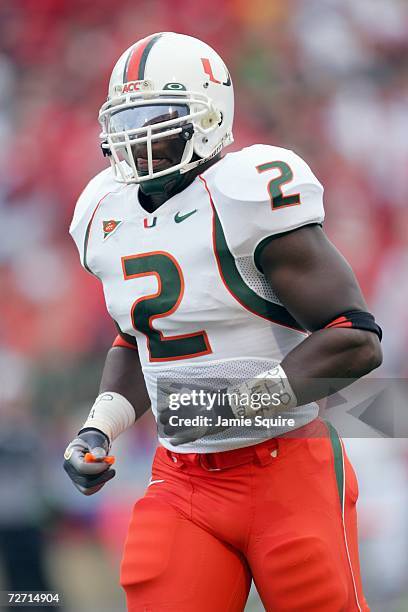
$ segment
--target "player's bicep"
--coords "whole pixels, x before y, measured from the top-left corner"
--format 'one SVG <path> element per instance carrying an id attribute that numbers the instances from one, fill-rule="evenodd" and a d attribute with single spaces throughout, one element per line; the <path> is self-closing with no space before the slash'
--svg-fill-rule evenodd
<path id="1" fill-rule="evenodd" d="M 264 275 L 281 301 L 296 320 L 310 331 L 319 329 L 344 312 L 352 310 L 368 310 L 357 281 L 351 267 L 326 236 L 319 225 L 309 225 L 287 233 L 273 239 L 266 244 L 261 253 L 259 259 Z"/>

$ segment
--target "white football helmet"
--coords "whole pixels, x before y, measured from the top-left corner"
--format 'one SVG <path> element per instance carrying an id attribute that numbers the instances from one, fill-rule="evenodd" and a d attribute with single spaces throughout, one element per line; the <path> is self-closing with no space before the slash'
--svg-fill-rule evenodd
<path id="1" fill-rule="evenodd" d="M 209 46 L 196 38 L 171 32 L 165 32 L 151 35 L 137 42 L 123 53 L 114 67 L 110 80 L 108 98 L 100 109 L 99 118 L 102 128 L 102 150 L 109 158 L 117 181 L 127 183 L 139 183 L 178 171 L 184 173 L 218 154 L 222 148 L 233 142 L 232 129 L 234 106 L 233 87 L 228 70 L 219 55 Z M 177 134 L 186 141 L 181 160 L 167 169 L 153 168 L 152 142 Z M 146 143 L 147 159 L 143 172 L 139 171 L 131 149 L 132 145 Z M 199 158 L 191 161 L 194 153 Z"/>

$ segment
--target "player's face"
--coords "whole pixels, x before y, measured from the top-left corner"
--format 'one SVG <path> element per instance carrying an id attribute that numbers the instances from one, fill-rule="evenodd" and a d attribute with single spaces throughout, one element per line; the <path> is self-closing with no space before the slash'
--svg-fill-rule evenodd
<path id="1" fill-rule="evenodd" d="M 179 104 L 169 105 L 158 105 L 142 106 L 120 111 L 111 117 L 111 130 L 117 132 L 156 125 L 166 121 L 182 118 L 188 114 L 188 106 Z M 152 161 L 153 171 L 158 172 L 180 163 L 186 143 L 179 135 L 175 134 L 152 141 Z M 134 140 L 131 148 L 138 172 L 142 176 L 148 174 L 148 160 L 147 143 L 138 143 Z M 152 134 L 158 134 L 170 128 L 152 127 Z M 141 133 L 142 138 L 147 134 Z M 173 127 L 179 127 L 179 124 Z"/>

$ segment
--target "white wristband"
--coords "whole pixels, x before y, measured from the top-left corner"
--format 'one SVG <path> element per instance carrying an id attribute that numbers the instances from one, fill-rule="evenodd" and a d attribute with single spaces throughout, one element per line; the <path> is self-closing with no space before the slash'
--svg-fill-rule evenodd
<path id="1" fill-rule="evenodd" d="M 281 410 L 290 409 L 297 406 L 297 402 L 296 397 L 290 385 L 284 370 L 279 363 L 276 366 L 258 375 L 253 379 L 245 382 L 239 385 L 229 387 L 228 390 L 230 406 L 232 411 L 236 417 L 247 417 L 251 418 L 258 414 L 266 417 L 271 416 Z M 255 399 L 254 394 L 256 394 L 256 402 L 251 400 Z"/>
<path id="2" fill-rule="evenodd" d="M 124 431 L 134 424 L 136 418 L 134 409 L 132 405 L 125 397 L 118 393 L 114 392 L 104 392 L 97 397 L 92 407 L 87 419 L 82 428 L 95 428 L 101 431 L 108 437 L 111 443 L 116 438 Z"/>

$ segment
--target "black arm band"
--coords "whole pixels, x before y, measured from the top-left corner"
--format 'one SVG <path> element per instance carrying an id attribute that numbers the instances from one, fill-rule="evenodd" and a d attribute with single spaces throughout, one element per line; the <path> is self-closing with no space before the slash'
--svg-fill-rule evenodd
<path id="1" fill-rule="evenodd" d="M 382 330 L 376 322 L 374 317 L 371 313 L 357 310 L 349 311 L 343 313 L 323 327 L 326 328 L 331 328 L 335 327 L 359 329 L 373 332 L 378 336 L 381 342 L 382 336 Z"/>

